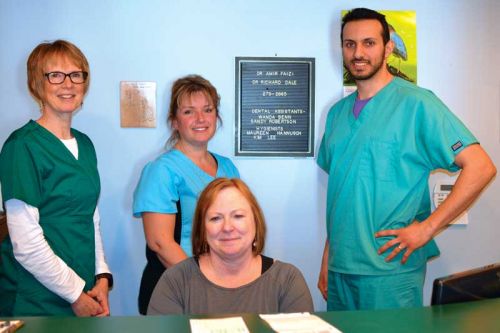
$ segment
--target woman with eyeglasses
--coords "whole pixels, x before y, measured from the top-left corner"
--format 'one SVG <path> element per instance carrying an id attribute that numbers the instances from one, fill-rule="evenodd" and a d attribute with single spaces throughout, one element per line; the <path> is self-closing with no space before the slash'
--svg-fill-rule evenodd
<path id="1" fill-rule="evenodd" d="M 4 144 L 0 156 L 0 178 L 9 234 L 1 243 L 0 272 L 0 316 L 39 316 L 56 315 L 101 316 L 109 315 L 108 292 L 112 284 L 112 276 L 105 260 L 100 233 L 97 205 L 100 191 L 100 182 L 97 167 L 96 154 L 92 143 L 86 135 L 72 128 L 71 123 L 74 112 L 80 108 L 89 86 L 89 65 L 83 53 L 73 44 L 62 40 L 39 44 L 29 56 L 27 64 L 28 84 L 29 91 L 40 107 L 41 115 L 37 121 L 30 120 L 27 124 L 13 132 Z"/>

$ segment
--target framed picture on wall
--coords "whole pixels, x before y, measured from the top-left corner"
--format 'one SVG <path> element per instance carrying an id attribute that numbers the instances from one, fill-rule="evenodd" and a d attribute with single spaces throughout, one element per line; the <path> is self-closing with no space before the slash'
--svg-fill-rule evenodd
<path id="1" fill-rule="evenodd" d="M 156 82 L 126 81 L 120 81 L 120 119 L 121 127 L 139 127 L 152 128 L 156 127 Z"/>
<path id="2" fill-rule="evenodd" d="M 314 155 L 314 92 L 315 58 L 300 58 L 236 57 L 235 63 L 236 69 L 235 86 L 236 104 L 235 127 L 235 156 L 309 157 Z"/>

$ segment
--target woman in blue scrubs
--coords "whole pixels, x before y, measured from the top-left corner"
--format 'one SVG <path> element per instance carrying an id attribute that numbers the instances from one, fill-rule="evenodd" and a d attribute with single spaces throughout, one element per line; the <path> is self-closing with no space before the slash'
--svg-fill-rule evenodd
<path id="1" fill-rule="evenodd" d="M 215 88 L 209 81 L 198 75 L 192 75 L 178 79 L 173 83 L 168 119 L 172 134 L 168 142 L 170 149 L 145 166 L 134 194 L 133 212 L 136 217 L 142 217 L 147 246 L 146 250 L 147 264 L 143 273 L 138 300 L 140 313 L 145 315 L 154 288 L 165 269 L 191 256 L 191 234 L 192 220 L 198 197 L 207 184 L 219 177 L 239 177 L 238 170 L 229 159 L 208 150 L 208 142 L 214 136 L 220 116 L 219 111 L 219 97 Z"/>

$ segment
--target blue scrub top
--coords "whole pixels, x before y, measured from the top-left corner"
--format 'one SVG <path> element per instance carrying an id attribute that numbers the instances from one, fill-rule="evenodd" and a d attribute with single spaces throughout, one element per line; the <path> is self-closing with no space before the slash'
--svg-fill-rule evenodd
<path id="1" fill-rule="evenodd" d="M 412 254 L 405 265 L 400 264 L 401 254 L 389 263 L 383 261 L 390 251 L 378 256 L 377 249 L 393 237 L 375 238 L 374 233 L 381 230 L 403 228 L 415 220 L 422 221 L 429 217 L 431 208 L 428 182 L 430 171 L 440 168 L 455 172 L 459 168 L 454 164 L 455 156 L 470 144 L 477 143 L 476 139 L 457 117 L 431 92 L 399 78 L 395 78 L 369 101 L 357 120 L 352 112 L 357 93 L 353 93 L 335 104 L 329 112 L 317 160 L 318 165 L 329 174 L 327 197 L 327 230 L 330 244 L 329 269 L 341 273 L 371 275 L 390 274 L 413 270 L 422 266 L 428 258 L 440 254 L 434 240 Z"/>
<path id="2" fill-rule="evenodd" d="M 177 202 L 180 202 L 181 212 L 181 230 L 180 245 L 188 257 L 192 255 L 191 239 L 192 221 L 198 197 L 205 187 L 213 180 L 220 177 L 239 178 L 239 173 L 236 166 L 227 158 L 211 152 L 218 164 L 217 171 L 215 178 L 205 172 L 201 169 L 179 150 L 172 149 L 146 165 L 143 169 L 139 183 L 134 193 L 133 212 L 134 216 L 141 217 L 142 212 L 151 212 L 171 214 L 177 214 Z"/>

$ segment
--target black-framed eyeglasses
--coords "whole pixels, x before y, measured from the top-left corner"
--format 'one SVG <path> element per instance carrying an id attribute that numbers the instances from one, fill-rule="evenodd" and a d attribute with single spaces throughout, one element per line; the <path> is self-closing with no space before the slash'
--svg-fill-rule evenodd
<path id="1" fill-rule="evenodd" d="M 81 84 L 85 82 L 88 76 L 88 73 L 84 71 L 77 71 L 69 73 L 65 73 L 56 71 L 54 72 L 45 73 L 44 76 L 48 79 L 49 83 L 54 84 L 61 84 L 65 81 L 66 77 L 69 77 L 71 82 L 75 84 Z"/>

